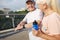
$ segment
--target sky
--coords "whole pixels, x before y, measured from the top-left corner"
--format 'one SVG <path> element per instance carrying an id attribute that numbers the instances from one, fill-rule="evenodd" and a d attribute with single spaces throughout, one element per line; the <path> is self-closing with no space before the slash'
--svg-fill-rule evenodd
<path id="1" fill-rule="evenodd" d="M 10 8 L 12 10 L 20 10 L 21 8 L 25 8 L 26 7 L 25 4 L 26 0 L 0 0 L 0 9 L 5 8 Z"/>
<path id="2" fill-rule="evenodd" d="M 15 11 L 16 10 L 20 10 L 22 8 L 26 8 L 26 6 L 25 5 L 27 4 L 25 4 L 26 0 L 0 0 L 0 9 L 5 8 L 10 8 L 10 9 Z M 60 8 L 60 0 L 58 0 L 59 6 Z"/>

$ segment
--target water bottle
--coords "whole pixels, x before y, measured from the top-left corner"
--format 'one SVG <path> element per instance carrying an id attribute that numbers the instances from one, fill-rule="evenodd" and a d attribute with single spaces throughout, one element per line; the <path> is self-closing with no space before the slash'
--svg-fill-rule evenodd
<path id="1" fill-rule="evenodd" d="M 36 19 L 33 23 L 33 28 L 36 30 L 40 29 L 38 27 L 38 22 L 37 24 Z"/>

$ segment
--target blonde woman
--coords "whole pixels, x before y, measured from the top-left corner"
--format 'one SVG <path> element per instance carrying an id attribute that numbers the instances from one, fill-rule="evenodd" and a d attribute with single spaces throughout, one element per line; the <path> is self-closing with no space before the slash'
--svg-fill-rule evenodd
<path id="1" fill-rule="evenodd" d="M 51 3 L 50 0 L 36 0 L 37 5 L 38 3 L 38 8 L 42 10 L 44 13 L 45 14 L 43 19 L 42 22 L 42 28 L 37 31 L 34 29 L 33 30 L 33 35 L 40 37 L 47 40 L 60 40 L 60 15 L 58 15 L 58 13 L 52 10 L 52 6 L 51 8 L 50 3 Z"/>

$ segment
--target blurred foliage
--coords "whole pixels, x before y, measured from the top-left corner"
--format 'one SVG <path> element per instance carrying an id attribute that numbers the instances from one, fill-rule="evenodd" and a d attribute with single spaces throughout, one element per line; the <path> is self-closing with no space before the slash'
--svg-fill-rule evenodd
<path id="1" fill-rule="evenodd" d="M 9 18 L 0 18 L 0 30 L 2 30 L 12 28 L 12 22 L 11 24 L 12 20 Z"/>
<path id="2" fill-rule="evenodd" d="M 4 16 L 0 15 L 0 30 L 3 30 L 13 28 L 12 19 L 12 17 L 14 17 L 14 22 L 15 28 L 19 22 L 24 18 L 25 14 L 29 13 L 28 12 L 26 9 L 25 11 L 21 11 L 15 12 L 17 11 L 13 12 L 15 11 L 10 11 L 9 14 L 24 14 L 22 15 L 15 15 L 15 18 L 14 16 L 10 15 L 9 16 L 11 17 L 7 18 L 6 18 L 5 14 Z M 4 12 L 0 10 L 0 14 L 4 14 Z"/>
<path id="3" fill-rule="evenodd" d="M 0 30 L 3 30 L 13 28 L 12 19 L 13 18 L 7 18 L 4 16 L 0 16 Z M 19 22 L 23 19 L 25 15 L 18 15 L 20 16 L 16 15 L 14 18 L 14 22 L 15 26 L 16 27 Z"/>
<path id="4" fill-rule="evenodd" d="M 1 10 L 0 9 L 0 14 L 4 14 L 5 13 Z"/>
<path id="5" fill-rule="evenodd" d="M 15 13 L 20 14 L 25 14 L 29 12 L 26 10 L 24 11 L 17 11 L 19 12 L 15 11 Z"/>

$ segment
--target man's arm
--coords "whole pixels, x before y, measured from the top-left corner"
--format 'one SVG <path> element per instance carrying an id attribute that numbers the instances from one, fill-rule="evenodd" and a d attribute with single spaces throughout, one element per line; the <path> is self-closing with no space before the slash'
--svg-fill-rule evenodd
<path id="1" fill-rule="evenodd" d="M 26 26 L 24 27 L 28 28 L 32 28 L 33 24 L 33 22 L 30 23 L 24 25 Z M 37 20 L 38 25 L 42 24 L 41 23 L 41 21 L 39 20 Z"/>
<path id="2" fill-rule="evenodd" d="M 33 24 L 33 22 L 26 24 L 25 25 L 26 22 L 25 21 L 21 21 L 17 26 L 15 29 L 16 30 L 22 29 L 24 24 L 25 28 L 32 28 Z M 38 25 L 40 25 L 41 21 L 39 20 L 37 20 Z"/>
<path id="3" fill-rule="evenodd" d="M 21 21 L 17 26 L 15 29 L 16 30 L 22 29 L 23 28 L 23 24 L 24 26 L 26 22 L 25 21 Z"/>
<path id="4" fill-rule="evenodd" d="M 37 31 L 33 29 L 32 34 L 33 32 L 33 35 L 40 37 L 47 40 L 60 40 L 60 35 L 55 35 L 53 36 L 46 34 L 39 30 Z"/>

